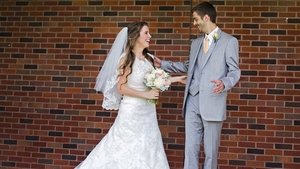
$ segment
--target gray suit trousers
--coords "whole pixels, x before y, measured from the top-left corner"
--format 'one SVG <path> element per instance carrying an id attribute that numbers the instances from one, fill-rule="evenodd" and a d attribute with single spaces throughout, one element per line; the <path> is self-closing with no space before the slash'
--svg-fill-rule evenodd
<path id="1" fill-rule="evenodd" d="M 221 121 L 208 121 L 204 120 L 201 116 L 201 112 L 199 112 L 199 96 L 198 94 L 194 96 L 188 94 L 186 103 L 185 124 L 185 154 L 184 169 L 199 169 L 199 161 L 200 145 L 204 142 L 204 150 L 205 156 L 204 169 L 217 169 L 218 150 L 220 143 L 220 139 L 222 126 L 223 122 Z M 213 113 L 215 112 L 210 112 Z"/>

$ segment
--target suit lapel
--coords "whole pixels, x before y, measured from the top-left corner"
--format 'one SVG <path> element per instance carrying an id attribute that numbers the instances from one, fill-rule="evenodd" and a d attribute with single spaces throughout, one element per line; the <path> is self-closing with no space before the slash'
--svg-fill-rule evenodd
<path id="1" fill-rule="evenodd" d="M 203 40 L 203 37 L 201 37 L 197 43 L 195 45 L 196 50 L 194 54 L 190 55 L 192 56 L 193 56 L 193 57 L 190 63 L 192 65 L 191 70 L 193 72 L 197 59 L 199 55 L 199 53 L 203 43 L 202 44 Z"/>

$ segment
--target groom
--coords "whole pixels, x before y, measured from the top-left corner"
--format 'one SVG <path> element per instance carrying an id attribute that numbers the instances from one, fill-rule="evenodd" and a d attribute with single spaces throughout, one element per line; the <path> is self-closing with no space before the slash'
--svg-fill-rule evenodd
<path id="1" fill-rule="evenodd" d="M 198 165 L 200 148 L 200 144 L 204 143 L 205 160 L 204 165 L 204 169 L 217 169 L 218 152 L 223 121 L 226 119 L 226 105 L 227 93 L 238 81 L 240 77 L 239 60 L 239 49 L 238 42 L 236 38 L 222 31 L 216 24 L 216 11 L 213 5 L 207 2 L 204 2 L 199 4 L 192 9 L 193 21 L 193 25 L 197 27 L 204 34 L 200 36 L 192 42 L 189 60 L 185 62 L 175 62 L 165 61 L 155 58 L 156 65 L 169 72 L 187 72 L 187 77 L 186 84 L 183 107 L 183 113 L 185 120 L 185 154 L 184 169 L 199 169 Z"/>

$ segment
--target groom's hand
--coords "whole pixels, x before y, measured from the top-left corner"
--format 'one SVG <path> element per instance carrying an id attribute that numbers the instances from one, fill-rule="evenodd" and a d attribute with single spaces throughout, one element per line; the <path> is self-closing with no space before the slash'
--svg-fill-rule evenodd
<path id="1" fill-rule="evenodd" d="M 213 88 L 213 92 L 217 94 L 221 93 L 224 89 L 225 88 L 224 83 L 220 80 L 212 80 L 211 82 L 215 84 L 215 87 Z"/>

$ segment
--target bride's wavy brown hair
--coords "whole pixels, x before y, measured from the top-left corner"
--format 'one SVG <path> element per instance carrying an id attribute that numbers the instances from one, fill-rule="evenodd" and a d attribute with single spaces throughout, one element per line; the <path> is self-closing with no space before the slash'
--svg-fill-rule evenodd
<path id="1" fill-rule="evenodd" d="M 126 77 L 126 82 L 123 84 L 127 83 L 127 78 L 132 72 L 132 66 L 134 62 L 135 57 L 136 57 L 134 53 L 132 51 L 135 44 L 140 35 L 141 30 L 144 26 L 148 26 L 148 23 L 146 22 L 134 22 L 127 25 L 128 29 L 128 37 L 126 46 L 125 51 L 125 58 L 119 68 L 121 73 L 118 75 L 121 76 L 127 71 L 125 70 L 129 70 L 129 74 Z M 154 67 L 154 61 L 151 57 L 146 54 L 149 53 L 148 47 L 143 50 L 143 54 L 147 60 L 151 62 Z"/>

